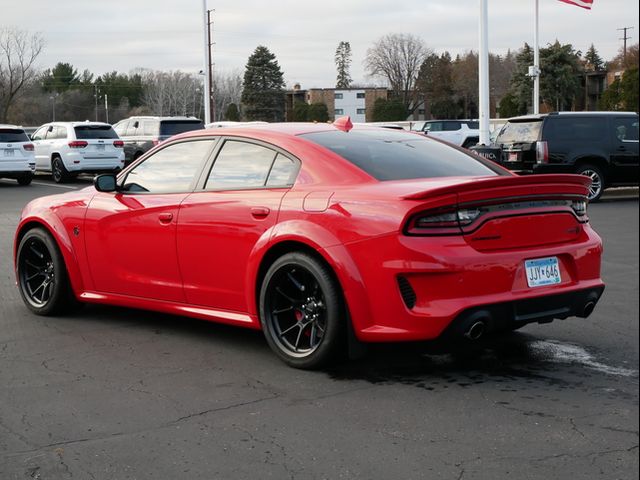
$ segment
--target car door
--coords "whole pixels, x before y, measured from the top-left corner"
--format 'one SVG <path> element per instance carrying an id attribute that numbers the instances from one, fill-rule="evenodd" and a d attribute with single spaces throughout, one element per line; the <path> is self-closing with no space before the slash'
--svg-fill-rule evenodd
<path id="1" fill-rule="evenodd" d="M 33 144 L 37 170 L 45 170 L 50 169 L 50 146 L 46 139 L 47 133 L 51 127 L 48 125 L 44 125 L 36 130 L 32 135 L 31 138 Z"/>
<path id="2" fill-rule="evenodd" d="M 203 166 L 213 149 L 216 140 L 202 139 L 169 144 L 129 171 L 124 178 L 119 179 L 120 191 L 113 193 L 98 192 L 93 198 L 89 206 L 85 220 L 85 236 L 87 256 L 96 291 L 173 302 L 184 302 L 183 286 L 178 265 L 176 246 L 176 229 L 180 204 L 192 191 Z"/>
<path id="3" fill-rule="evenodd" d="M 621 183 L 638 184 L 640 172 L 639 165 L 639 151 L 638 120 L 637 116 L 628 115 L 626 116 L 616 116 L 611 119 L 613 128 L 611 128 L 613 149 L 611 156 L 611 173 L 613 181 Z"/>
<path id="4" fill-rule="evenodd" d="M 178 227 L 178 253 L 180 269 L 183 274 L 185 293 L 188 303 L 226 311 L 247 312 L 246 273 L 248 259 L 256 244 L 276 222 L 282 198 L 292 184 L 299 167 L 299 161 L 289 155 L 270 146 L 245 140 L 227 139 L 220 147 L 213 165 L 203 184 L 203 190 L 192 193 L 181 205 Z"/>

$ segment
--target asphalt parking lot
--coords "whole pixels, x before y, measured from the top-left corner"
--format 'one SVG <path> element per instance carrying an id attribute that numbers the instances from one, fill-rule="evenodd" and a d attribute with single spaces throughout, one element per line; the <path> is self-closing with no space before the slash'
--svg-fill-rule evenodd
<path id="1" fill-rule="evenodd" d="M 73 316 L 50 318 L 35 317 L 23 306 L 12 276 L 12 239 L 21 208 L 32 198 L 90 185 L 87 178 L 65 186 L 53 185 L 47 176 L 38 176 L 30 187 L 19 187 L 15 181 L 0 180 L 0 479 L 224 479 L 239 478 L 308 479 L 638 479 L 638 318 L 638 189 L 622 189 L 607 193 L 603 202 L 590 206 L 591 221 L 606 243 L 602 273 L 608 288 L 590 319 L 570 319 L 546 325 L 530 325 L 516 333 L 486 340 L 472 352 L 447 352 L 399 347 L 376 347 L 365 358 L 320 372 L 297 371 L 285 366 L 271 353 L 260 333 L 178 317 L 112 307 L 88 306 Z"/>

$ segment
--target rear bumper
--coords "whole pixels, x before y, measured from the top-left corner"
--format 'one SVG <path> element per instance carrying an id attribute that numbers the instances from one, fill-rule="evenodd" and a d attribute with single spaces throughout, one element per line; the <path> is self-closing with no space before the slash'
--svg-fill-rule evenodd
<path id="1" fill-rule="evenodd" d="M 0 176 L 7 177 L 19 175 L 22 175 L 26 173 L 31 173 L 35 171 L 35 161 L 16 161 L 8 162 L 4 161 L 0 163 Z"/>
<path id="2" fill-rule="evenodd" d="M 472 247 L 461 237 L 410 237 L 392 235 L 346 246 L 359 271 L 360 280 L 354 284 L 353 278 L 341 279 L 356 335 L 361 340 L 367 342 L 417 341 L 437 338 L 464 313 L 476 309 L 488 309 L 496 324 L 518 322 L 522 323 L 537 322 L 580 315 L 584 310 L 585 296 L 595 296 L 597 301 L 604 287 L 600 274 L 602 247 L 600 237 L 586 224 L 582 233 L 575 241 L 556 245 L 487 252 L 481 252 Z M 529 288 L 526 281 L 525 260 L 553 256 L 558 258 L 562 282 L 556 285 Z M 367 313 L 351 306 L 364 296 L 369 307 Z M 546 310 L 545 304 L 553 298 L 552 307 Z"/>

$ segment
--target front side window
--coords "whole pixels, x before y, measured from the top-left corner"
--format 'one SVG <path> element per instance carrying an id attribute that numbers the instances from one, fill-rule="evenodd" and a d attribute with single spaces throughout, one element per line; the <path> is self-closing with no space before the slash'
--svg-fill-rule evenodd
<path id="1" fill-rule="evenodd" d="M 116 133 L 121 137 L 126 135 L 127 127 L 129 122 L 125 120 L 122 121 L 118 123 L 113 127 Z"/>
<path id="2" fill-rule="evenodd" d="M 617 117 L 613 119 L 614 127 L 614 132 L 616 139 L 620 142 L 638 142 L 639 138 L 639 124 L 638 117 Z"/>
<path id="3" fill-rule="evenodd" d="M 425 122 L 424 130 L 428 132 L 439 132 L 443 130 L 443 126 L 442 122 L 427 122 L 426 124 Z"/>
<path id="4" fill-rule="evenodd" d="M 219 153 L 211 170 L 205 186 L 208 189 L 257 188 L 265 186 L 270 171 L 276 157 L 276 152 L 263 146 L 240 141 L 227 140 Z"/>
<path id="5" fill-rule="evenodd" d="M 40 128 L 33 133 L 31 137 L 33 141 L 44 140 L 47 132 L 48 128 L 47 126 Z"/>
<path id="6" fill-rule="evenodd" d="M 194 183 L 216 140 L 196 140 L 170 145 L 152 155 L 128 173 L 123 183 L 123 189 L 128 192 L 175 193 L 191 191 Z"/>

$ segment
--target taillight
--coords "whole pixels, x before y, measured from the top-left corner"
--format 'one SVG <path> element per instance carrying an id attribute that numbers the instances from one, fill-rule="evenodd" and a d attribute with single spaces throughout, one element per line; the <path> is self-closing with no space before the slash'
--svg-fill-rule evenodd
<path id="1" fill-rule="evenodd" d="M 86 141 L 81 141 L 75 140 L 77 141 L 72 141 L 68 143 L 68 146 L 72 148 L 84 148 L 88 146 L 88 142 Z"/>
<path id="2" fill-rule="evenodd" d="M 549 162 L 548 142 L 544 141 L 537 141 L 536 144 L 536 161 L 539 165 L 543 163 L 545 164 Z"/>
<path id="3" fill-rule="evenodd" d="M 123 148 L 124 146 L 124 142 L 121 140 L 115 140 L 113 143 L 114 147 L 119 148 Z"/>
<path id="4" fill-rule="evenodd" d="M 23 149 L 26 151 L 34 151 L 34 145 L 29 143 L 30 144 L 23 144 Z"/>
<path id="5" fill-rule="evenodd" d="M 579 220 L 584 222 L 588 221 L 587 206 L 587 200 L 575 200 L 571 202 L 571 207 L 575 213 Z"/>
<path id="6" fill-rule="evenodd" d="M 434 212 L 423 212 L 415 216 L 411 219 L 407 228 L 407 233 L 411 235 L 453 235 L 462 233 L 461 228 L 470 225 L 483 213 L 480 209 L 474 208 L 469 209 L 464 209 Z"/>

